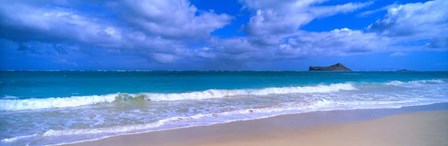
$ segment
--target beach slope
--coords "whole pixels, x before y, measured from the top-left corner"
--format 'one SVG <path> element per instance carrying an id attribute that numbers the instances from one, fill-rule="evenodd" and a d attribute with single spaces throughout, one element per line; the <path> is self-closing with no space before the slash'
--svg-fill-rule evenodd
<path id="1" fill-rule="evenodd" d="M 153 145 L 176 146 L 192 145 L 221 146 L 226 146 L 230 145 L 239 146 L 249 145 L 268 146 L 276 145 L 289 146 L 302 145 L 325 146 L 329 145 L 336 146 L 357 146 L 362 145 L 366 146 L 370 145 L 395 146 L 400 145 L 413 146 L 448 145 L 448 115 L 448 111 L 432 111 L 430 112 L 422 112 L 408 113 L 385 117 L 377 119 L 346 122 L 330 122 L 326 124 L 325 119 L 319 118 L 313 118 L 313 114 L 303 115 L 288 115 L 264 119 L 218 124 L 210 126 L 195 127 L 164 131 L 113 137 L 100 140 L 73 144 L 74 145 L 106 145 L 110 146 L 117 145 Z M 302 120 L 301 124 L 295 124 L 295 120 Z M 310 119 L 304 122 L 303 119 Z"/>

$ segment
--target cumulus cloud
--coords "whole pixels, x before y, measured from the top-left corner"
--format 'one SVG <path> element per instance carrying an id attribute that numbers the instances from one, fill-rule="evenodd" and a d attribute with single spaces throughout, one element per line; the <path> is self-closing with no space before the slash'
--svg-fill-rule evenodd
<path id="1" fill-rule="evenodd" d="M 81 14 L 75 10 L 66 8 L 27 4 L 11 2 L 7 5 L 0 5 L 0 26 L 2 30 L 0 34 L 3 38 L 7 38 L 21 40 L 31 40 L 54 41 L 69 40 L 74 42 L 97 43 L 99 44 L 104 43 L 111 43 L 117 39 L 116 35 L 110 34 L 114 29 L 113 27 L 109 27 L 99 20 L 92 19 Z"/>
<path id="2" fill-rule="evenodd" d="M 84 6 L 89 6 L 88 3 L 81 1 L 55 1 L 51 0 L 42 2 L 26 1 L 11 1 L 6 5 L 0 5 L 0 38 L 14 40 L 20 46 L 26 46 L 24 44 L 40 43 L 39 47 L 35 45 L 28 45 L 27 50 L 32 50 L 29 52 L 41 52 L 39 48 L 54 48 L 55 52 L 65 47 L 50 47 L 53 46 L 81 46 L 87 50 L 93 48 L 102 48 L 104 52 L 133 54 L 139 56 L 144 57 L 151 61 L 159 63 L 171 63 L 175 62 L 178 55 L 190 44 L 189 39 L 199 38 L 197 37 L 207 38 L 211 32 L 222 27 L 230 22 L 231 17 L 225 14 L 217 14 L 212 11 L 200 11 L 186 0 L 170 0 L 136 1 L 129 0 L 106 2 L 92 2 L 100 5 L 100 11 L 78 11 Z M 25 47 L 17 47 L 20 49 Z"/>
<path id="3" fill-rule="evenodd" d="M 448 50 L 448 6 L 447 1 L 438 0 L 421 3 L 395 4 L 372 10 L 368 10 L 360 14 L 364 16 L 388 9 L 386 15 L 372 24 L 361 30 L 346 28 L 335 28 L 331 31 L 315 32 L 301 30 L 301 27 L 317 19 L 345 13 L 353 13 L 361 9 L 368 9 L 372 2 L 329 4 L 327 0 L 266 0 L 262 1 L 250 0 L 240 0 L 242 7 L 241 11 L 249 12 L 249 21 L 241 26 L 245 36 L 225 37 L 215 36 L 211 33 L 228 25 L 237 17 L 222 13 L 217 13 L 212 10 L 202 10 L 186 0 L 160 0 L 144 1 L 130 0 L 108 1 L 94 1 L 90 2 L 73 0 L 69 1 L 48 0 L 44 1 L 7 1 L 8 5 L 0 5 L 0 39 L 0 43 L 7 42 L 9 48 L 14 47 L 17 54 L 24 55 L 45 56 L 49 59 L 68 64 L 82 60 L 89 60 L 86 64 L 98 64 L 107 66 L 108 62 L 114 62 L 124 66 L 129 62 L 151 68 L 154 63 L 161 66 L 169 64 L 189 66 L 193 64 L 196 68 L 233 69 L 256 63 L 306 59 L 307 57 L 320 55 L 338 56 L 382 52 L 389 52 L 393 56 L 399 56 L 406 52 L 431 48 L 431 49 Z M 11 53 L 11 49 L 1 51 Z"/>
<path id="4" fill-rule="evenodd" d="M 351 12 L 366 6 L 371 3 L 348 3 L 339 5 L 327 6 L 319 6 L 318 4 L 325 2 L 325 0 L 303 0 L 305 1 L 291 0 L 280 1 L 272 0 L 259 1 L 253 0 L 242 0 L 246 8 L 255 12 L 255 14 L 250 18 L 249 23 L 245 27 L 246 31 L 251 35 L 260 36 L 268 36 L 291 34 L 295 33 L 299 27 L 310 22 L 314 19 L 338 14 L 338 13 L 342 13 Z M 271 37 L 266 40 L 270 40 L 273 38 Z"/>
<path id="5" fill-rule="evenodd" d="M 372 24 L 368 28 L 369 30 L 377 32 L 382 35 L 392 37 L 406 41 L 410 42 L 415 41 L 429 40 L 426 46 L 430 48 L 448 49 L 448 44 L 446 43 L 448 40 L 448 1 L 444 0 L 436 0 L 432 1 L 428 1 L 423 3 L 413 3 L 400 5 L 396 5 L 388 8 L 387 13 L 383 19 L 378 20 Z"/>
<path id="6" fill-rule="evenodd" d="M 351 3 L 329 6 L 318 6 L 325 1 L 284 1 L 280 2 L 268 1 L 249 1 L 242 1 L 246 9 L 256 11 L 245 26 L 249 35 L 244 37 L 225 39 L 219 39 L 215 38 L 210 41 L 207 50 L 197 49 L 197 54 L 208 54 L 209 60 L 220 60 L 240 64 L 249 63 L 254 60 L 261 61 L 266 61 L 296 59 L 304 59 L 308 57 L 325 55 L 329 56 L 352 55 L 376 52 L 397 51 L 403 49 L 394 40 L 389 37 L 379 35 L 373 32 L 368 32 L 361 30 L 352 30 L 348 28 L 335 29 L 328 32 L 310 32 L 299 30 L 300 26 L 308 23 L 314 19 L 353 11 L 364 7 L 371 4 L 371 2 L 363 3 Z"/>
<path id="7" fill-rule="evenodd" d="M 364 32 L 359 30 L 353 30 L 346 28 L 337 29 L 327 32 L 317 32 L 297 31 L 296 33 L 282 39 L 279 43 L 268 45 L 260 46 L 247 37 L 225 39 L 213 38 L 206 49 L 197 49 L 195 54 L 202 54 L 207 57 L 207 61 L 225 61 L 231 64 L 243 65 L 254 62 L 261 62 L 285 60 L 299 60 L 317 56 L 337 56 L 362 54 L 374 52 L 385 52 L 400 48 L 389 48 L 390 46 L 394 46 L 394 42 L 389 38 L 380 36 L 375 33 Z"/>
<path id="8" fill-rule="evenodd" d="M 249 56 L 260 60 L 285 59 L 300 59 L 315 55 L 330 55 L 334 56 L 363 54 L 367 53 L 384 52 L 393 52 L 416 51 L 426 48 L 442 48 L 446 49 L 448 32 L 447 1 L 431 1 L 424 3 L 416 3 L 400 5 L 395 4 L 384 7 L 388 9 L 388 13 L 365 30 L 354 30 L 347 28 L 341 28 L 326 32 L 309 32 L 300 30 L 300 26 L 304 25 L 317 18 L 329 16 L 354 11 L 372 4 L 372 2 L 360 3 L 351 3 L 328 6 L 318 5 L 325 2 L 325 0 L 315 0 L 299 1 L 291 0 L 278 2 L 270 1 L 258 1 L 244 0 L 243 3 L 247 9 L 254 11 L 253 15 L 245 26 L 249 36 L 244 39 L 247 50 L 254 50 L 249 52 L 233 47 L 229 46 L 228 50 L 242 50 L 245 56 Z M 394 53 L 394 56 L 401 55 L 404 53 Z"/>
<path id="9" fill-rule="evenodd" d="M 408 54 L 405 52 L 398 51 L 400 52 L 394 52 L 391 54 L 390 55 L 390 56 L 394 57 L 398 57 L 405 56 Z"/>
<path id="10" fill-rule="evenodd" d="M 175 61 L 176 60 L 176 56 L 171 54 L 155 53 L 151 54 L 153 55 L 154 61 L 156 61 L 162 63 L 171 63 Z"/>
<path id="11" fill-rule="evenodd" d="M 143 30 L 151 34 L 171 38 L 185 38 L 206 36 L 214 30 L 222 27 L 230 22 L 231 16 L 224 14 L 217 14 L 212 11 L 199 11 L 195 6 L 190 4 L 188 0 L 153 0 L 149 1 L 129 0 L 124 0 L 123 4 L 126 8 L 126 17 L 131 22 L 143 28 Z"/>
<path id="12" fill-rule="evenodd" d="M 214 39 L 209 43 L 210 49 L 215 53 L 214 57 L 220 60 L 240 60 L 232 62 L 250 62 L 251 60 L 266 61 L 289 59 L 296 59 L 305 58 L 310 55 L 315 55 L 320 53 L 324 53 L 328 55 L 338 55 L 365 52 L 369 52 L 375 47 L 386 46 L 384 45 L 377 45 L 371 42 L 383 39 L 372 34 L 354 30 L 346 29 L 337 29 L 331 32 L 325 32 L 321 33 L 301 31 L 299 28 L 315 19 L 334 15 L 342 13 L 348 13 L 367 6 L 372 2 L 360 3 L 348 3 L 336 5 L 320 5 L 327 0 L 310 0 L 300 1 L 296 0 L 276 1 L 266 0 L 268 1 L 241 0 L 245 9 L 254 12 L 248 23 L 244 25 L 244 29 L 249 36 L 244 37 L 225 39 Z"/>
<path id="13" fill-rule="evenodd" d="M 351 55 L 382 52 L 395 52 L 392 56 L 397 56 L 404 55 L 404 51 L 418 51 L 425 47 L 442 47 L 447 44 L 447 39 L 444 39 L 448 31 L 446 29 L 446 9 L 442 9 L 446 2 L 433 2 L 419 3 L 400 5 L 395 4 L 384 7 L 389 9 L 389 13 L 384 16 L 384 18 L 377 21 L 365 30 L 354 30 L 347 28 L 341 28 L 326 32 L 311 32 L 300 30 L 300 26 L 304 25 L 317 18 L 329 16 L 353 11 L 368 6 L 372 2 L 360 3 L 351 3 L 329 6 L 319 6 L 326 1 L 297 1 L 291 0 L 278 2 L 276 1 L 255 1 L 247 0 L 242 2 L 245 6 L 245 8 L 254 11 L 249 21 L 244 27 L 248 33 L 248 36 L 243 38 L 234 38 L 230 40 L 219 40 L 212 43 L 220 47 L 212 47 L 215 58 L 229 58 L 242 60 L 239 62 L 248 62 L 251 60 L 266 61 L 292 59 L 302 59 L 312 56 L 323 55 L 332 56 Z M 402 26 L 404 30 L 412 32 L 416 36 L 408 35 L 398 36 L 389 32 L 396 31 L 392 25 Z M 407 10 L 406 14 L 394 14 L 412 5 L 411 10 Z M 383 31 L 373 28 L 381 25 L 386 24 L 392 28 L 383 27 Z M 431 39 L 428 43 L 418 44 L 421 39 Z M 422 27 L 416 28 L 410 23 L 417 22 Z M 434 7 L 422 9 L 436 4 L 443 6 Z M 431 18 L 420 18 L 432 14 Z M 421 30 L 416 32 L 414 29 Z M 415 14 L 418 10 L 419 14 Z M 437 11 L 435 15 L 433 11 Z"/>
<path id="14" fill-rule="evenodd" d="M 392 42 L 389 38 L 381 37 L 373 33 L 368 33 L 357 30 L 353 30 L 346 28 L 336 29 L 329 32 L 307 32 L 303 31 L 298 33 L 295 35 L 285 39 L 285 43 L 282 44 L 279 50 L 281 52 L 284 54 L 311 55 L 321 54 L 324 55 L 348 55 L 353 54 L 366 53 L 375 51 L 386 50 L 390 46 Z"/>

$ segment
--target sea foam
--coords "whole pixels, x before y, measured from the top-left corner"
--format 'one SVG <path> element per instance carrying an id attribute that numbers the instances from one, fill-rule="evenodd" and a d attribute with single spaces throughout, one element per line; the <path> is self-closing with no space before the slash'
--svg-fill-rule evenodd
<path id="1" fill-rule="evenodd" d="M 114 135 L 130 134 L 172 129 L 198 126 L 205 123 L 203 122 L 193 122 L 200 120 L 208 119 L 209 121 L 207 125 L 219 123 L 226 123 L 236 121 L 241 121 L 271 117 L 284 114 L 299 113 L 304 113 L 316 111 L 346 110 L 355 109 L 400 108 L 404 106 L 417 105 L 425 105 L 442 102 L 446 102 L 446 100 L 442 101 L 432 100 L 424 101 L 421 99 L 415 99 L 400 101 L 350 102 L 339 102 L 330 100 L 318 99 L 307 105 L 303 105 L 295 103 L 285 103 L 280 106 L 276 106 L 259 108 L 252 108 L 216 113 L 204 113 L 187 116 L 175 116 L 148 123 L 98 128 L 74 129 L 62 129 L 56 130 L 50 129 L 42 133 L 2 139 L 0 141 L 8 143 L 23 139 L 32 138 L 37 136 L 48 137 L 56 137 L 86 135 L 110 135 L 102 137 L 102 138 Z M 221 117 L 226 120 L 215 122 L 210 122 L 214 119 Z"/>
<path id="2" fill-rule="evenodd" d="M 447 83 L 443 80 L 439 79 L 435 79 L 431 80 L 421 80 L 405 81 L 398 81 L 396 80 L 385 83 L 386 85 L 399 86 L 417 86 L 431 84 L 440 84 Z"/>
<path id="3" fill-rule="evenodd" d="M 203 91 L 179 93 L 152 93 L 130 94 L 122 94 L 122 93 L 103 95 L 81 96 L 64 97 L 46 98 L 40 99 L 36 98 L 26 99 L 4 99 L 0 100 L 0 110 L 4 111 L 19 110 L 41 109 L 48 108 L 55 108 L 72 107 L 103 103 L 107 103 L 138 99 L 142 98 L 151 101 L 168 101 L 191 100 L 198 100 L 214 98 L 220 98 L 236 96 L 248 96 L 246 95 L 260 96 L 272 94 L 286 94 L 309 93 L 323 93 L 354 90 L 358 89 L 349 83 L 341 83 L 337 84 L 322 85 L 310 86 L 284 87 L 276 87 L 256 89 L 223 90 L 217 89 L 212 89 Z"/>

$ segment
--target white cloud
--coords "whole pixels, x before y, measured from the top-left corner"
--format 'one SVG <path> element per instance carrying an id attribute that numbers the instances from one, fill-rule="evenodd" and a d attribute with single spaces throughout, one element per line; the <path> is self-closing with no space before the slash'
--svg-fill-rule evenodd
<path id="1" fill-rule="evenodd" d="M 246 26 L 246 29 L 249 34 L 258 36 L 277 35 L 292 34 L 296 32 L 299 27 L 310 22 L 314 19 L 334 15 L 340 13 L 352 12 L 353 11 L 366 6 L 371 3 L 348 3 L 340 5 L 326 6 L 322 6 L 316 5 L 320 3 L 325 2 L 325 0 L 307 0 L 303 1 L 297 0 L 287 0 L 283 1 L 271 0 L 258 1 L 254 0 L 244 0 L 242 1 L 246 8 L 255 12 L 255 14 L 251 17 L 249 22 Z"/>
<path id="2" fill-rule="evenodd" d="M 160 63 L 171 63 L 175 62 L 176 58 L 177 59 L 175 55 L 170 54 L 158 53 L 154 53 L 152 54 L 152 58 L 155 62 L 156 61 Z"/>
<path id="3" fill-rule="evenodd" d="M 335 55 L 361 53 L 370 52 L 376 47 L 386 48 L 385 42 L 386 38 L 381 38 L 372 33 L 364 33 L 360 31 L 345 29 L 339 29 L 329 32 L 316 33 L 312 32 L 298 31 L 299 27 L 308 23 L 317 18 L 329 16 L 341 13 L 351 12 L 371 4 L 370 2 L 364 3 L 348 3 L 339 5 L 327 6 L 318 6 L 327 0 L 312 0 L 300 1 L 294 0 L 278 1 L 268 0 L 264 1 L 244 0 L 241 1 L 246 9 L 254 12 L 245 28 L 249 35 L 244 37 L 225 39 L 212 39 L 208 44 L 209 49 L 206 52 L 212 52 L 216 55 L 206 55 L 213 56 L 213 59 L 228 60 L 234 60 L 234 62 L 246 62 L 252 60 L 261 60 L 259 61 L 305 58 L 311 55 L 315 55 L 321 53 L 328 55 Z M 379 41 L 383 41 L 383 43 L 374 44 Z"/>
<path id="4" fill-rule="evenodd" d="M 372 4 L 374 2 L 365 2 L 363 3 L 348 3 L 339 5 L 329 6 L 323 6 L 313 7 L 312 6 L 311 11 L 316 18 L 334 15 L 340 13 L 345 13 L 352 12 L 356 10 L 360 9 Z"/>
<path id="5" fill-rule="evenodd" d="M 217 14 L 212 11 L 204 12 L 206 11 L 199 11 L 195 6 L 190 4 L 187 0 L 152 0 L 148 1 L 130 0 L 126 0 L 123 5 L 127 7 L 126 17 L 130 19 L 130 21 L 143 28 L 147 32 L 154 35 L 171 38 L 183 38 L 208 36 L 211 32 L 224 26 L 230 22 L 231 18 L 229 15 L 223 14 Z"/>
<path id="6" fill-rule="evenodd" d="M 75 10 L 58 7 L 51 7 L 37 6 L 11 2 L 9 5 L 0 5 L 0 15 L 3 20 L 1 20 L 1 26 L 4 31 L 2 35 L 8 37 L 22 39 L 51 40 L 59 40 L 64 39 L 79 42 L 92 43 L 96 43 L 100 44 L 105 43 L 112 43 L 118 40 L 115 36 L 107 35 L 107 29 L 112 29 L 106 23 L 96 19 L 92 19 L 81 14 Z"/>
<path id="7" fill-rule="evenodd" d="M 343 28 L 327 32 L 315 32 L 299 31 L 294 34 L 282 39 L 281 43 L 269 45 L 261 46 L 249 39 L 244 37 L 227 39 L 219 39 L 215 38 L 207 45 L 211 48 L 203 49 L 196 49 L 195 54 L 204 54 L 201 56 L 207 56 L 214 60 L 224 60 L 237 63 L 246 63 L 252 61 L 266 61 L 292 59 L 300 59 L 318 56 L 331 56 L 350 55 L 377 52 L 385 52 L 400 48 L 388 48 L 394 45 L 392 40 L 386 37 L 382 37 L 374 33 L 369 33 L 356 30 L 352 30 L 347 28 Z"/>
<path id="8" fill-rule="evenodd" d="M 308 23 L 317 18 L 353 11 L 371 4 L 371 2 L 363 3 L 349 3 L 340 5 L 326 6 L 317 5 L 325 1 L 297 1 L 291 0 L 278 2 L 270 1 L 257 1 L 245 0 L 244 3 L 246 8 L 255 12 L 246 26 L 249 36 L 245 38 L 239 38 L 245 41 L 244 48 L 227 45 L 221 45 L 229 54 L 238 50 L 239 54 L 234 54 L 235 58 L 244 58 L 248 60 L 254 60 L 254 58 L 261 60 L 284 59 L 297 59 L 320 55 L 334 56 L 363 54 L 377 52 L 398 52 L 422 50 L 426 47 L 439 47 L 447 46 L 447 16 L 446 2 L 434 1 L 423 3 L 417 3 L 401 5 L 393 5 L 387 6 L 389 12 L 384 19 L 379 20 L 373 25 L 386 24 L 392 28 L 399 26 L 404 30 L 412 32 L 412 35 L 406 36 L 393 35 L 387 31 L 396 31 L 393 29 L 378 32 L 371 27 L 367 30 L 353 30 L 346 28 L 337 29 L 327 32 L 310 32 L 297 30 L 300 26 Z M 423 44 L 419 42 L 426 39 L 431 41 Z M 394 56 L 401 55 L 405 55 L 402 53 L 394 53 Z M 420 25 L 420 27 L 415 27 L 412 25 Z"/>
<path id="9" fill-rule="evenodd" d="M 371 15 L 377 13 L 384 11 L 385 11 L 390 8 L 395 7 L 398 5 L 396 4 L 393 4 L 389 5 L 375 9 L 371 10 L 367 10 L 357 15 L 359 17 L 363 17 Z"/>
<path id="10" fill-rule="evenodd" d="M 103 48 L 105 52 L 114 53 L 126 53 L 142 56 L 160 63 L 174 63 L 182 55 L 183 51 L 189 44 L 189 39 L 204 39 L 208 38 L 211 32 L 222 27 L 230 22 L 231 17 L 225 14 L 217 14 L 212 11 L 200 11 L 186 0 L 164 0 L 142 1 L 123 0 L 114 2 L 100 2 L 110 15 L 114 15 L 115 19 L 109 19 L 107 16 L 99 15 L 93 12 L 84 12 L 78 11 L 76 6 L 84 6 L 85 3 L 77 1 L 67 1 L 63 3 L 59 1 L 46 1 L 49 3 L 43 3 L 27 1 L 19 1 L 11 2 L 7 5 L 0 5 L 0 29 L 1 27 L 0 38 L 9 39 L 22 42 L 32 41 L 36 41 L 53 46 L 52 43 L 66 43 L 86 47 L 86 49 L 96 47 Z"/>
<path id="11" fill-rule="evenodd" d="M 364 30 L 353 30 L 346 27 L 325 32 L 306 32 L 299 28 L 317 19 L 343 13 L 350 13 L 370 5 L 372 2 L 358 3 L 348 3 L 336 5 L 325 5 L 326 0 L 265 0 L 261 1 L 251 0 L 240 0 L 244 7 L 242 11 L 252 12 L 248 23 L 243 26 L 248 36 L 225 38 L 210 35 L 210 33 L 227 25 L 234 18 L 226 14 L 216 14 L 213 10 L 205 11 L 200 10 L 186 0 L 159 0 L 145 1 L 129 0 L 106 2 L 95 2 L 106 5 L 98 13 L 89 11 L 80 11 L 79 7 L 84 6 L 83 1 L 66 1 L 62 4 L 50 0 L 48 3 L 25 1 L 12 1 L 7 5 L 0 5 L 0 39 L 12 40 L 18 44 L 24 44 L 30 53 L 41 54 L 48 53 L 62 56 L 66 53 L 87 51 L 96 48 L 88 55 L 95 56 L 100 52 L 104 56 L 110 55 L 135 57 L 153 63 L 168 64 L 181 64 L 187 62 L 193 62 L 215 68 L 222 66 L 231 68 L 253 63 L 292 59 L 296 60 L 321 55 L 333 56 L 359 54 L 377 52 L 387 52 L 394 56 L 399 56 L 404 52 L 419 50 L 426 48 L 448 48 L 448 2 L 439 0 L 420 3 L 387 6 L 388 11 L 384 18 L 377 21 Z M 365 13 L 374 13 L 381 10 L 373 10 Z"/>
<path id="12" fill-rule="evenodd" d="M 397 51 L 399 52 L 394 52 L 391 54 L 390 55 L 390 56 L 395 57 L 405 56 L 408 54 L 405 52 Z"/>
<path id="13" fill-rule="evenodd" d="M 104 19 L 97 18 L 71 9 L 54 6 L 45 6 L 23 3 L 12 3 L 7 6 L 0 6 L 1 27 L 3 31 L 0 33 L 2 37 L 9 39 L 18 40 L 19 42 L 38 41 L 44 43 L 48 43 L 52 47 L 51 43 L 58 44 L 60 43 L 75 44 L 79 46 L 97 47 L 101 47 L 106 51 L 111 51 L 119 49 L 126 49 L 133 53 L 139 49 L 143 49 L 145 53 L 158 50 L 154 48 L 174 49 L 172 47 L 177 45 L 170 40 L 163 39 L 137 31 L 133 31 L 125 27 L 120 27 Z"/>
<path id="14" fill-rule="evenodd" d="M 357 30 L 351 30 L 347 28 L 343 28 L 341 29 L 336 29 L 332 31 L 328 32 L 307 32 L 303 31 L 298 33 L 295 35 L 285 39 L 285 43 L 283 43 L 278 51 L 283 54 L 296 55 L 294 56 L 313 55 L 346 55 L 363 53 L 367 53 L 377 51 L 386 51 L 391 44 L 391 40 L 384 37 L 380 37 L 374 33 L 367 33 Z"/>
<path id="15" fill-rule="evenodd" d="M 369 26 L 369 30 L 378 32 L 382 35 L 386 36 L 393 37 L 398 40 L 410 42 L 415 41 L 422 41 L 429 40 L 427 47 L 431 48 L 448 49 L 447 40 L 448 42 L 448 1 L 444 0 L 436 0 L 432 1 L 428 1 L 424 3 L 413 3 L 393 6 L 388 8 L 387 13 L 383 19 L 378 20 L 374 23 Z"/>

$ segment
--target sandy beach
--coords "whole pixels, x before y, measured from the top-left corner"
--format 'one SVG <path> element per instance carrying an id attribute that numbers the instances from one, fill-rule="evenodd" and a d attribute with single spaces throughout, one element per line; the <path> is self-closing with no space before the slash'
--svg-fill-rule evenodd
<path id="1" fill-rule="evenodd" d="M 96 0 L 1 0 L 4 4 L 0 5 L 0 146 L 263 146 L 448 146 L 448 0 L 356 0 L 350 1 L 322 0 Z"/>
<path id="2" fill-rule="evenodd" d="M 278 116 L 271 118 L 227 123 L 208 126 L 194 127 L 163 131 L 112 137 L 95 141 L 71 144 L 74 145 L 106 145 L 111 146 L 130 145 L 141 146 L 146 145 L 163 146 L 177 146 L 192 145 L 215 146 L 225 146 L 232 145 L 239 146 L 252 145 L 265 146 L 280 145 L 285 146 L 302 145 L 325 146 L 329 145 L 338 146 L 380 145 L 385 146 L 391 146 L 402 145 L 411 146 L 448 145 L 448 126 L 445 125 L 448 121 L 448 110 L 443 110 L 439 111 L 428 111 L 410 112 L 388 115 L 362 116 L 369 111 L 359 112 L 338 111 Z"/>

